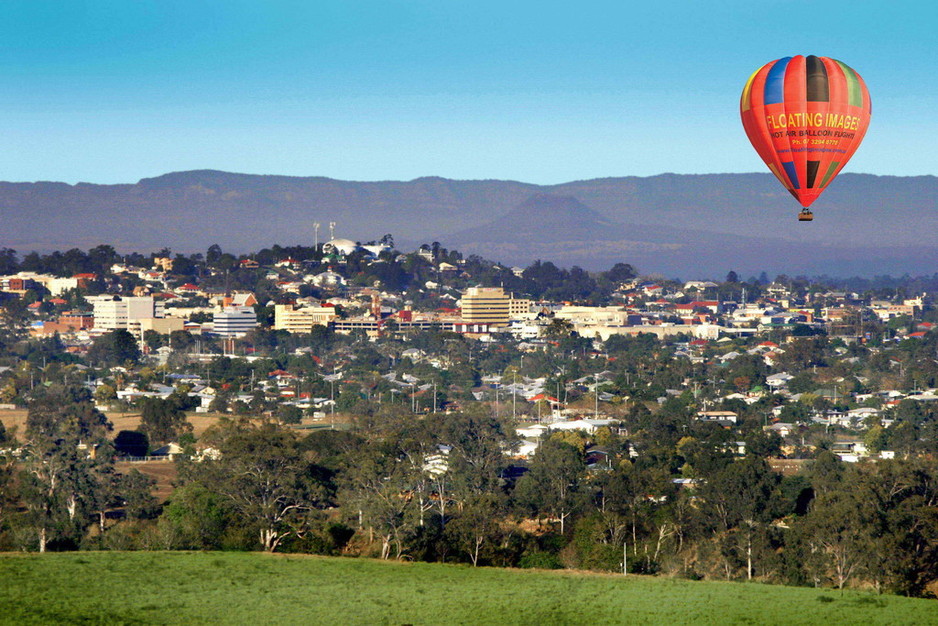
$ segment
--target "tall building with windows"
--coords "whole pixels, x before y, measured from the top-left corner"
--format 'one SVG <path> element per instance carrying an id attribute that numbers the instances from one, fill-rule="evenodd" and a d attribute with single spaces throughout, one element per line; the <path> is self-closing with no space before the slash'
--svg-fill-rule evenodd
<path id="1" fill-rule="evenodd" d="M 252 306 L 229 306 L 213 313 L 214 333 L 223 337 L 235 337 L 242 336 L 258 325 L 256 313 Z"/>
<path id="2" fill-rule="evenodd" d="M 140 333 L 140 320 L 154 318 L 164 318 L 164 313 L 162 301 L 156 301 L 152 296 L 142 297 L 126 297 L 114 296 L 95 300 L 93 304 L 94 328 L 99 331 L 108 331 L 122 329 Z"/>
<path id="3" fill-rule="evenodd" d="M 471 323 L 485 323 L 495 325 L 507 325 L 510 318 L 510 304 L 511 298 L 501 287 L 470 287 L 463 295 L 461 301 L 461 316 L 463 321 Z"/>
<path id="4" fill-rule="evenodd" d="M 517 299 L 513 297 L 509 301 L 509 315 L 510 319 L 516 319 L 526 317 L 531 311 L 532 302 L 528 299 Z"/>
<path id="5" fill-rule="evenodd" d="M 285 330 L 292 333 L 311 333 L 314 325 L 327 325 L 337 318 L 335 307 L 311 307 L 296 309 L 292 304 L 279 304 L 275 306 L 274 330 Z"/>

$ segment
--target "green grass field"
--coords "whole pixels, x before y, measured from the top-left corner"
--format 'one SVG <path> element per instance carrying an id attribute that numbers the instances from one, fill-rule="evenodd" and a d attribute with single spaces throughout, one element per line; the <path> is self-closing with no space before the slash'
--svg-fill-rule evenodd
<path id="1" fill-rule="evenodd" d="M 38 555 L 0 554 L 0 622 L 14 624 L 98 623 L 367 624 L 691 624 L 938 624 L 938 602 L 862 593 L 737 583 L 695 582 L 660 578 L 496 569 L 431 564 L 382 562 L 373 560 L 271 555 L 255 553 L 80 552 Z"/>

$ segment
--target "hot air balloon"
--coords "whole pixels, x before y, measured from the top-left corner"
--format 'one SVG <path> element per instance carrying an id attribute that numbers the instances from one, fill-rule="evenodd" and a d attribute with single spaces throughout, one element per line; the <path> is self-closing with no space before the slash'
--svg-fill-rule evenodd
<path id="1" fill-rule="evenodd" d="M 853 155 L 865 135 L 871 115 L 871 102 L 865 83 L 853 69 L 839 61 L 825 57 L 799 55 L 779 59 L 766 64 L 751 75 L 742 92 L 740 108 L 744 129 L 755 150 L 773 173 L 803 207 L 799 220 L 810 221 L 814 216 L 808 208 L 827 187 Z"/>

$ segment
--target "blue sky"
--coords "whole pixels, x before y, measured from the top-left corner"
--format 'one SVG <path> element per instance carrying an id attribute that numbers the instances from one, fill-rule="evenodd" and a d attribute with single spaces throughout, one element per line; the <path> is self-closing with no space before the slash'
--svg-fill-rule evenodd
<path id="1" fill-rule="evenodd" d="M 499 178 L 546 184 L 607 176 L 764 171 L 739 124 L 738 97 L 747 76 L 765 62 L 795 53 L 836 57 L 855 68 L 867 81 L 874 107 L 868 137 L 845 171 L 892 175 L 938 174 L 935 112 L 938 108 L 936 4 L 921 2 L 658 2 L 636 7 L 624 2 L 395 1 L 287 1 L 63 0 L 56 2 L 12 0 L 0 8 L 0 180 L 116 183 L 182 170 L 207 168 L 262 174 L 312 175 L 357 180 L 404 180 L 430 175 L 464 179 Z"/>

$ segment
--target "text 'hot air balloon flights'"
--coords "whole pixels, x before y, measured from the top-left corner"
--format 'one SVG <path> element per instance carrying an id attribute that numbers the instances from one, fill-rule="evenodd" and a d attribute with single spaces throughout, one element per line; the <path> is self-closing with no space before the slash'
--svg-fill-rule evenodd
<path id="1" fill-rule="evenodd" d="M 744 128 L 753 146 L 772 172 L 804 207 L 798 219 L 806 221 L 814 218 L 808 208 L 824 190 L 852 156 L 864 137 L 871 115 L 870 97 L 862 78 L 850 67 L 839 61 L 825 57 L 799 56 L 784 58 L 768 63 L 752 74 L 745 86 L 741 99 L 741 115 Z"/>

